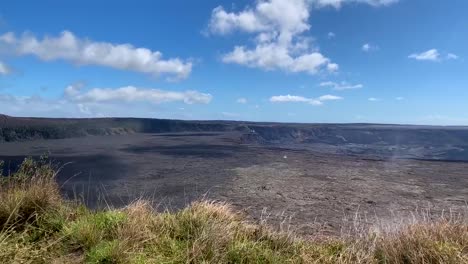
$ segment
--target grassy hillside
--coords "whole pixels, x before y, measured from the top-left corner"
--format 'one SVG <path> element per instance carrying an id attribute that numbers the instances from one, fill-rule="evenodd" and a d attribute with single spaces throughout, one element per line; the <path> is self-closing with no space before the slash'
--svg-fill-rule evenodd
<path id="1" fill-rule="evenodd" d="M 204 201 L 197 202 L 176 213 L 157 213 L 142 199 L 124 208 L 92 211 L 77 203 L 63 200 L 55 179 L 55 173 L 46 161 L 26 159 L 16 174 L 1 178 L 0 189 L 0 263 L 468 263 L 468 227 L 466 219 L 441 219 L 417 223 L 386 232 L 364 232 L 353 237 L 299 238 L 290 233 L 275 232 L 266 226 L 248 222 L 227 204 Z"/>

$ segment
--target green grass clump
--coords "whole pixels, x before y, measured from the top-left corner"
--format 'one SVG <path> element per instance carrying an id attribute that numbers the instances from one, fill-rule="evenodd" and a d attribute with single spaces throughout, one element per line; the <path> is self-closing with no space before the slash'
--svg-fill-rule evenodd
<path id="1" fill-rule="evenodd" d="M 124 250 L 119 241 L 115 240 L 109 241 L 105 240 L 90 248 L 86 255 L 86 262 L 91 263 L 126 263 L 126 258 Z"/>
<path id="2" fill-rule="evenodd" d="M 117 229 L 121 223 L 122 224 L 126 217 L 122 212 L 116 211 L 106 211 L 100 212 L 93 213 L 89 212 L 73 221 L 66 224 L 63 228 L 63 234 L 67 237 L 69 242 L 79 248 L 89 249 L 95 246 L 104 240 L 111 240 L 116 238 Z"/>
<path id="3" fill-rule="evenodd" d="M 173 213 L 168 212 L 160 213 L 154 211 L 149 202 L 142 200 L 137 201 L 124 208 L 93 211 L 77 203 L 63 200 L 55 180 L 55 173 L 49 164 L 43 160 L 26 159 L 16 174 L 0 178 L 0 263 L 167 263 L 364 263 L 468 263 L 468 227 L 466 219 L 427 221 L 399 227 L 391 231 L 377 233 L 371 232 L 354 237 L 337 237 L 310 239 L 299 238 L 290 233 L 276 232 L 264 225 L 252 224 L 227 204 L 204 201 L 195 202 L 184 209 Z"/>

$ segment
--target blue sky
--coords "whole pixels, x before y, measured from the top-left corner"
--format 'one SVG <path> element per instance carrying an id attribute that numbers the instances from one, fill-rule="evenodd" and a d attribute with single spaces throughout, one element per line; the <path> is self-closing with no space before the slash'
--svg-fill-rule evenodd
<path id="1" fill-rule="evenodd" d="M 232 1 L 212 0 L 200 1 L 41 1 L 2 1 L 0 8 L 0 113 L 17 116 L 76 117 L 124 116 L 185 119 L 222 119 L 258 121 L 351 123 L 358 122 L 453 125 L 468 125 L 468 15 L 468 2 L 463 0 L 282 0 Z"/>

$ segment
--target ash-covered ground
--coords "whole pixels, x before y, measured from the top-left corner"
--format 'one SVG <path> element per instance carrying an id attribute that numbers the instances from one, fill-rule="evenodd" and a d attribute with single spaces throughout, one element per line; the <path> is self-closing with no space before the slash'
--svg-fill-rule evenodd
<path id="1" fill-rule="evenodd" d="M 226 201 L 256 220 L 266 219 L 273 225 L 289 226 L 303 234 L 310 234 L 320 230 L 333 233 L 340 232 L 342 227 L 352 225 L 357 214 L 362 221 L 372 224 L 378 221 L 385 222 L 403 216 L 408 216 L 421 209 L 439 213 L 443 210 L 454 213 L 466 212 L 468 193 L 468 162 L 464 161 L 466 149 L 457 146 L 440 144 L 435 151 L 431 143 L 411 147 L 392 144 L 330 144 L 326 142 L 267 142 L 258 139 L 255 131 L 233 131 L 215 132 L 141 133 L 122 135 L 94 136 L 74 138 L 0 143 L 0 160 L 6 160 L 6 170 L 15 168 L 25 156 L 37 156 L 47 153 L 56 164 L 63 165 L 58 178 L 67 197 L 83 199 L 90 207 L 111 206 L 122 206 L 142 196 L 155 201 L 159 209 L 175 209 L 183 207 L 192 201 L 203 198 Z M 450 155 L 455 150 L 458 158 L 450 160 Z M 410 157 L 411 151 L 418 153 L 416 157 Z M 343 142 L 349 139 L 334 136 Z"/>

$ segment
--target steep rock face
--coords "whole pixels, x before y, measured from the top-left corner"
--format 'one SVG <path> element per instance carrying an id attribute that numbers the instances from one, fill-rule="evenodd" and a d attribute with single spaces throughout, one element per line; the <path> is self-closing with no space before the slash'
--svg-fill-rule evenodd
<path id="1" fill-rule="evenodd" d="M 88 119 L 58 119 L 36 118 L 20 118 L 0 116 L 0 141 L 19 141 L 39 139 L 56 139 L 87 136 L 90 135 L 111 135 L 120 134 L 143 133 L 185 132 L 186 131 L 225 131 L 233 129 L 229 124 L 222 122 L 189 121 L 173 120 L 151 119 L 127 118 L 110 118 Z"/>
<path id="2" fill-rule="evenodd" d="M 91 135 L 107 135 L 141 133 L 203 132 L 235 132 L 240 133 L 240 141 L 245 143 L 274 144 L 307 144 L 320 143 L 332 145 L 351 145 L 356 144 L 361 145 L 386 146 L 422 146 L 428 148 L 435 146 L 461 146 L 462 152 L 468 144 L 468 127 L 442 127 L 420 126 L 383 125 L 369 124 L 298 124 L 264 123 L 221 121 L 192 121 L 157 119 L 127 118 L 64 119 L 36 118 L 19 118 L 0 115 L 0 141 L 19 141 L 39 139 L 55 139 L 86 136 Z"/>

